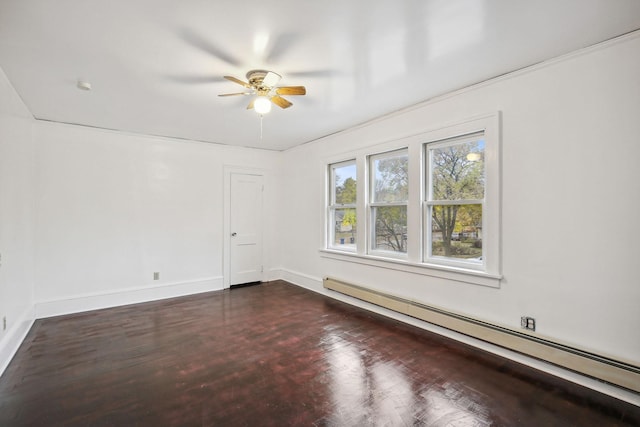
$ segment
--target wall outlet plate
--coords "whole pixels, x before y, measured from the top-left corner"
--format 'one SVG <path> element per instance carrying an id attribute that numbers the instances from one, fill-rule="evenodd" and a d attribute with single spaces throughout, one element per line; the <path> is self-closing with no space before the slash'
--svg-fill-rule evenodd
<path id="1" fill-rule="evenodd" d="M 528 330 L 535 331 L 536 327 L 535 323 L 535 319 L 531 317 L 524 316 L 522 317 L 521 318 L 521 327 Z"/>

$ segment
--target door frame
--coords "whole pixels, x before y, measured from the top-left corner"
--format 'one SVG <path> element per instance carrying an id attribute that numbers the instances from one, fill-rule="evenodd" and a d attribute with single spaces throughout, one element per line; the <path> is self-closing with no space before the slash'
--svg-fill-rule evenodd
<path id="1" fill-rule="evenodd" d="M 262 176 L 263 180 L 263 184 L 266 188 L 267 174 L 265 169 L 247 167 L 232 165 L 223 165 L 223 170 L 224 176 L 223 183 L 224 187 L 223 214 L 223 289 L 230 289 L 230 275 L 231 261 L 230 257 L 231 247 L 231 201 L 231 174 L 241 174 Z M 261 262 L 264 267 L 264 248 L 265 244 L 264 233 L 264 221 L 262 221 L 261 229 L 263 234 L 262 239 Z M 265 193 L 263 192 L 262 198 L 263 210 L 263 217 L 264 219 Z M 262 274 L 262 280 L 264 280 L 264 271 Z"/>

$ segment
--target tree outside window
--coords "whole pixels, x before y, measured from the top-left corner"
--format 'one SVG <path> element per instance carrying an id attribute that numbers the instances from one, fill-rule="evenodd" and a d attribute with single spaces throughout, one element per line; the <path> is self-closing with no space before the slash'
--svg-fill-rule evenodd
<path id="1" fill-rule="evenodd" d="M 484 144 L 483 135 L 475 135 L 427 144 L 428 157 L 427 204 L 429 211 L 428 219 L 430 223 L 428 241 L 430 245 L 428 252 L 430 256 L 461 259 L 466 259 L 473 262 L 482 262 L 482 220 L 485 190 Z"/>
<path id="2" fill-rule="evenodd" d="M 385 251 L 403 254 L 407 252 L 407 211 L 408 189 L 408 150 L 401 150 L 370 157 L 371 183 L 372 192 L 371 197 L 371 212 L 372 234 L 371 251 Z"/>
<path id="3" fill-rule="evenodd" d="M 329 224 L 329 246 L 339 249 L 348 250 L 355 250 L 357 225 L 356 214 L 357 189 L 356 166 L 355 161 L 349 161 L 330 165 Z"/>

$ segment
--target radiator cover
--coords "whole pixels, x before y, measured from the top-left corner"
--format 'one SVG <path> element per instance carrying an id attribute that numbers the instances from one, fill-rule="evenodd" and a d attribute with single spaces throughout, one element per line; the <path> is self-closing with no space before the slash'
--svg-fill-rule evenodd
<path id="1" fill-rule="evenodd" d="M 475 319 L 400 297 L 370 289 L 366 287 L 331 278 L 325 278 L 322 283 L 325 288 L 425 321 L 432 324 L 518 352 L 565 368 L 636 392 L 640 392 L 640 367 L 599 355 L 531 334 Z"/>

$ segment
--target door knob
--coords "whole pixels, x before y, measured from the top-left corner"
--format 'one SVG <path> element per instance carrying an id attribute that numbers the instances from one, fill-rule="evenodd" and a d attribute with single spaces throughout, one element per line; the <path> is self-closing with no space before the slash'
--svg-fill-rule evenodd
<path id="1" fill-rule="evenodd" d="M 238 234 L 235 232 L 234 232 L 230 234 L 232 235 L 230 236 L 234 237 Z"/>

